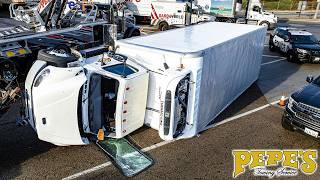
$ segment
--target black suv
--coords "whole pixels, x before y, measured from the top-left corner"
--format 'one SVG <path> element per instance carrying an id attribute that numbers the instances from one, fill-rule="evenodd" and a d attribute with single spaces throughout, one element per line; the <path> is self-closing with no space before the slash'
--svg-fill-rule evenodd
<path id="1" fill-rule="evenodd" d="M 282 125 L 285 129 L 293 131 L 294 130 L 300 130 L 307 134 L 315 137 L 319 137 L 320 129 L 320 76 L 315 79 L 312 76 L 308 76 L 306 81 L 310 84 L 300 90 L 292 94 L 286 106 L 282 119 Z"/>
<path id="2" fill-rule="evenodd" d="M 272 51 L 278 50 L 283 53 L 285 53 L 289 62 L 307 62 L 320 63 L 320 44 L 316 37 L 310 33 L 306 31 L 298 30 L 294 28 L 289 28 L 279 27 L 274 30 L 270 35 L 269 44 L 269 49 Z"/>

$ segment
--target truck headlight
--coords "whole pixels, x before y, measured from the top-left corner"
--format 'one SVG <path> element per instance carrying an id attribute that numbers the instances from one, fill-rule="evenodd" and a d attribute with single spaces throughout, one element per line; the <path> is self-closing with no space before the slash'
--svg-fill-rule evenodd
<path id="1" fill-rule="evenodd" d="M 45 71 L 44 69 L 35 81 L 34 86 L 34 87 L 38 87 L 43 80 L 48 76 L 49 76 L 50 72 L 50 69 L 45 69 Z"/>
<path id="2" fill-rule="evenodd" d="M 289 100 L 288 101 L 287 107 L 291 110 L 292 110 L 293 103 L 295 103 L 294 99 L 290 96 Z"/>
<path id="3" fill-rule="evenodd" d="M 296 48 L 297 52 L 305 54 L 309 52 L 308 51 L 304 49 L 297 48 L 297 50 Z"/>

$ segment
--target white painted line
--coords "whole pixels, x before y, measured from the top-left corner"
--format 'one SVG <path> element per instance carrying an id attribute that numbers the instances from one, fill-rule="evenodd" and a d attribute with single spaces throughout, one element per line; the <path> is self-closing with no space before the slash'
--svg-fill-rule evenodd
<path id="1" fill-rule="evenodd" d="M 261 110 L 266 108 L 272 105 L 279 103 L 279 100 L 262 106 L 252 110 L 246 112 L 232 117 L 226 119 L 210 126 L 209 126 L 204 130 L 206 130 L 210 128 L 215 127 L 240 118 L 254 113 Z M 75 179 L 77 178 L 91 173 L 102 169 L 111 165 L 112 164 L 109 160 L 109 162 L 107 162 L 89 169 L 83 171 L 67 177 L 63 178 L 63 180 L 68 180 Z M 143 152 L 146 152 L 160 147 L 171 143 L 176 141 L 177 140 L 173 140 L 171 141 L 163 141 L 159 143 L 153 145 L 142 149 Z"/>
<path id="2" fill-rule="evenodd" d="M 109 166 L 112 164 L 109 160 L 108 162 L 102 164 L 86 170 L 73 175 L 69 176 L 65 178 L 62 179 L 64 180 L 68 180 L 75 179 L 81 176 L 92 173 L 93 172 L 94 172 Z"/>
<path id="3" fill-rule="evenodd" d="M 83 171 L 67 177 L 63 178 L 63 180 L 70 180 L 75 179 L 82 176 L 89 174 L 96 171 L 100 170 L 109 166 L 113 164 L 109 161 L 105 163 L 104 163 L 89 169 Z M 159 143 L 153 145 L 142 149 L 143 152 L 146 152 L 157 148 L 173 142 L 177 140 L 172 140 L 170 141 L 163 141 Z"/>
<path id="4" fill-rule="evenodd" d="M 263 106 L 257 108 L 246 112 L 232 117 L 226 119 L 219 122 L 215 124 L 213 124 L 207 127 L 206 128 L 205 130 L 209 129 L 213 127 L 217 127 L 218 126 L 232 121 L 240 118 L 254 113 L 261 110 L 276 104 L 279 103 L 279 100 L 272 102 L 269 104 L 267 104 Z"/>
<path id="5" fill-rule="evenodd" d="M 262 65 L 260 66 L 262 66 L 274 63 L 286 60 L 285 58 L 281 58 L 283 59 L 279 59 L 272 61 L 260 64 Z"/>
<path id="6" fill-rule="evenodd" d="M 282 56 L 268 55 L 262 55 L 263 57 L 267 57 L 280 58 L 286 58 Z"/>

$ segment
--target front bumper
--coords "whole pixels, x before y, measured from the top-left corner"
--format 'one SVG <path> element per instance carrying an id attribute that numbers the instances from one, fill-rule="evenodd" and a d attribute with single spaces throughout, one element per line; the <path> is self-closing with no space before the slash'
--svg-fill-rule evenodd
<path id="1" fill-rule="evenodd" d="M 320 53 L 318 52 L 314 52 L 310 51 L 312 52 L 304 53 L 296 52 L 296 56 L 299 61 L 302 62 L 318 63 L 320 63 Z"/>
<path id="2" fill-rule="evenodd" d="M 315 131 L 319 133 L 320 135 L 320 121 L 318 122 L 314 120 L 310 119 L 309 120 L 305 118 L 306 119 L 298 118 L 295 114 L 295 113 L 291 111 L 291 110 L 286 107 L 286 108 L 282 117 L 282 120 L 289 124 L 296 130 L 302 131 L 304 134 L 304 131 L 306 127 Z M 319 135 L 318 137 L 320 137 Z"/>

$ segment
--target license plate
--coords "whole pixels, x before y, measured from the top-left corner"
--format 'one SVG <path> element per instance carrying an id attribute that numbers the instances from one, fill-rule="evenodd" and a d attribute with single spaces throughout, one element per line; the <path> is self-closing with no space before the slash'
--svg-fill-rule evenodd
<path id="1" fill-rule="evenodd" d="M 318 132 L 315 131 L 311 129 L 307 128 L 306 127 L 304 131 L 305 133 L 317 138 L 318 136 Z"/>

